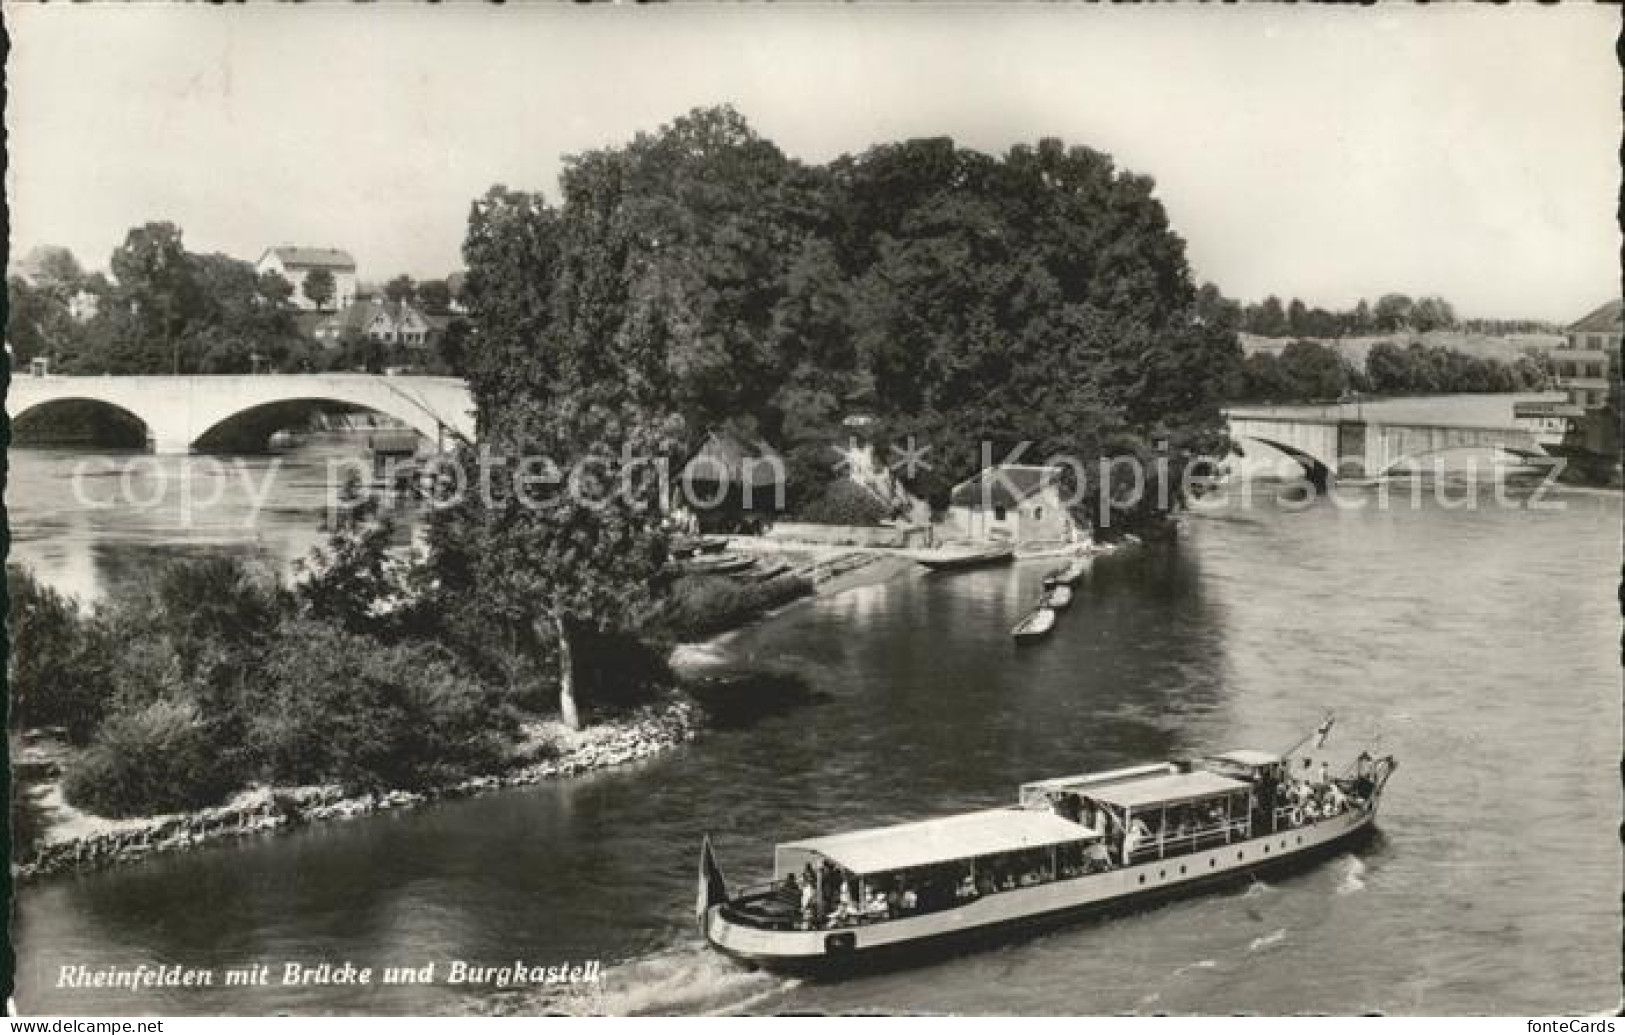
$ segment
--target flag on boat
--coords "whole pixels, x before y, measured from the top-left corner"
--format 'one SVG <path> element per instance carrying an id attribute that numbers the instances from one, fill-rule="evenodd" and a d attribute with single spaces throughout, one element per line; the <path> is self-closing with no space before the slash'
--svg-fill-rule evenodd
<path id="1" fill-rule="evenodd" d="M 709 836 L 707 834 L 703 840 L 697 887 L 696 916 L 703 924 L 705 912 L 710 906 L 726 900 L 727 895 L 725 878 L 716 860 Z"/>
<path id="2" fill-rule="evenodd" d="M 1323 748 L 1325 744 L 1330 731 L 1335 721 L 1335 716 L 1329 716 L 1316 728 L 1314 746 L 1316 750 Z"/>

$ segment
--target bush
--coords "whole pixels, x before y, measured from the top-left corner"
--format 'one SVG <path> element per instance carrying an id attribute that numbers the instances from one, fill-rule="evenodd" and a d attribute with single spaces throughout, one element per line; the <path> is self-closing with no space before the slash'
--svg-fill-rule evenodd
<path id="1" fill-rule="evenodd" d="M 670 638 L 680 640 L 691 639 L 727 630 L 812 591 L 812 582 L 803 575 L 786 575 L 756 583 L 742 583 L 726 576 L 710 575 L 691 575 L 678 579 L 674 585 L 661 623 Z"/>
<path id="2" fill-rule="evenodd" d="M 337 782 L 351 792 L 420 787 L 499 767 L 517 727 L 517 717 L 455 668 L 440 649 L 419 645 L 389 645 L 318 622 L 302 620 L 286 623 L 262 659 L 250 713 L 244 717 L 246 758 L 254 760 L 263 779 L 287 783 Z"/>
<path id="3" fill-rule="evenodd" d="M 819 498 L 802 508 L 797 516 L 802 521 L 821 524 L 867 526 L 877 525 L 892 516 L 890 508 L 866 488 L 848 479 L 840 479 L 830 483 Z"/>
<path id="4" fill-rule="evenodd" d="M 37 580 L 28 570 L 10 565 L 7 569 L 9 653 L 8 671 L 11 693 L 10 727 L 64 726 L 73 743 L 86 743 L 107 710 L 112 691 L 111 674 L 117 661 L 114 646 L 96 635 L 91 620 L 80 611 L 76 602 Z"/>
<path id="5" fill-rule="evenodd" d="M 190 704 L 166 700 L 154 702 L 137 711 L 114 713 L 104 722 L 87 750 L 65 775 L 63 790 L 68 802 L 94 813 L 115 818 L 187 810 L 219 803 L 237 785 L 233 775 L 224 766 L 208 731 Z"/>

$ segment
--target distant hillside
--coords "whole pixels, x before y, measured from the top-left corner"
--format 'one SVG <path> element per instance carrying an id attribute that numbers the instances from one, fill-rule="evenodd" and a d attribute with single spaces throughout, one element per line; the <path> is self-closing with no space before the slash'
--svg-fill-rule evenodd
<path id="1" fill-rule="evenodd" d="M 1406 332 L 1343 338 L 1290 337 L 1272 338 L 1242 332 L 1238 334 L 1244 353 L 1279 352 L 1294 340 L 1310 340 L 1335 349 L 1347 360 L 1362 368 L 1368 352 L 1375 344 L 1390 343 L 1404 348 L 1417 341 L 1429 347 L 1442 346 L 1473 357 L 1510 362 L 1527 352 L 1553 349 L 1565 343 L 1562 335 L 1553 333 L 1530 333 L 1496 336 L 1472 332 L 1440 330 L 1421 333 Z"/>

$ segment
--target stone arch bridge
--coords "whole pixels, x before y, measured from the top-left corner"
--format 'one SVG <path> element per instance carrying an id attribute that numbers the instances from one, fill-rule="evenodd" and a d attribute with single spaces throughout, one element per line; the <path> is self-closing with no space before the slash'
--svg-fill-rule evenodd
<path id="1" fill-rule="evenodd" d="M 1282 414 L 1278 412 L 1233 409 L 1226 412 L 1231 440 L 1243 443 L 1252 441 L 1273 447 L 1301 463 L 1311 481 L 1323 487 L 1331 477 L 1381 477 L 1406 462 L 1452 450 L 1469 449 L 1497 449 L 1524 458 L 1547 457 L 1530 430 L 1514 426 L 1483 426 L 1409 421 Z"/>
<path id="2" fill-rule="evenodd" d="M 149 445 L 155 453 L 186 453 L 192 450 L 262 448 L 277 429 L 293 426 L 314 410 L 334 403 L 387 415 L 405 423 L 438 447 L 449 447 L 456 438 L 472 439 L 474 432 L 473 402 L 466 383 L 458 378 L 335 373 L 298 375 L 98 376 L 32 376 L 14 373 L 6 398 L 6 410 L 12 422 L 64 402 L 92 403 L 114 408 L 144 425 Z"/>

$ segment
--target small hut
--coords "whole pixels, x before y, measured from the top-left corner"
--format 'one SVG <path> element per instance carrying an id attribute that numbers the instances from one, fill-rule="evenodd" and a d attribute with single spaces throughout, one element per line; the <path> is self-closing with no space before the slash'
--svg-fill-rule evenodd
<path id="1" fill-rule="evenodd" d="M 756 532 L 785 506 L 786 466 L 782 456 L 763 440 L 731 430 L 711 431 L 685 464 L 673 488 L 672 512 L 696 532 Z"/>

